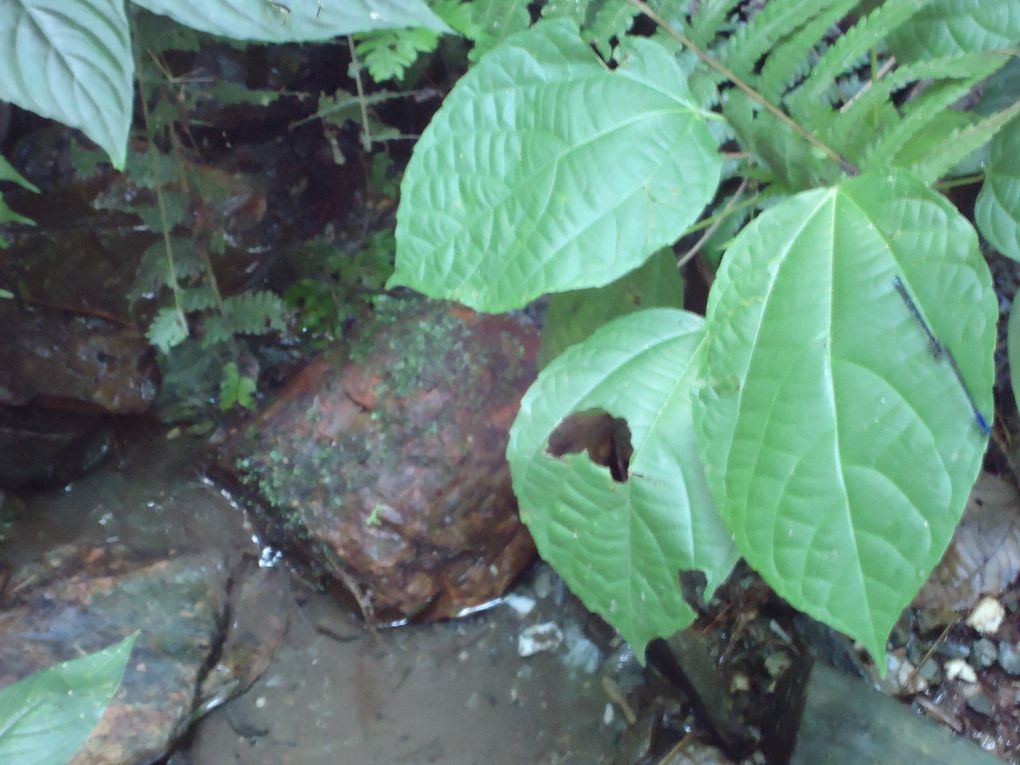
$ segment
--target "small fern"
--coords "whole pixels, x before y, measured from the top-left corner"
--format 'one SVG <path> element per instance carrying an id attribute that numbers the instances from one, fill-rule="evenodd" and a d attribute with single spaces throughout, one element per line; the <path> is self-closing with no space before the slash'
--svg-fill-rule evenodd
<path id="1" fill-rule="evenodd" d="M 414 64 L 422 53 L 430 53 L 436 49 L 439 39 L 438 34 L 432 30 L 421 28 L 404 28 L 402 29 L 384 29 L 363 33 L 355 36 L 356 43 L 355 50 L 375 82 L 380 83 L 392 79 L 401 79 L 407 68 Z"/>
<path id="2" fill-rule="evenodd" d="M 274 293 L 267 291 L 245 292 L 239 295 L 224 299 L 221 310 L 207 317 L 203 324 L 203 344 L 207 346 L 230 339 L 233 335 L 261 335 L 274 331 L 284 331 L 286 327 L 286 319 L 287 307 L 283 299 Z"/>

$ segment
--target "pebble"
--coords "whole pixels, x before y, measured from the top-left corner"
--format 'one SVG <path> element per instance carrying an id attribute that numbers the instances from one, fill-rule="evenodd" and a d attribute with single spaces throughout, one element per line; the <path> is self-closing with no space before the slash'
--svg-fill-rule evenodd
<path id="1" fill-rule="evenodd" d="M 544 651 L 554 651 L 562 644 L 564 638 L 563 633 L 559 626 L 553 622 L 540 623 L 522 630 L 518 637 L 518 654 L 522 657 L 528 657 Z"/>
<path id="2" fill-rule="evenodd" d="M 976 641 L 973 645 L 973 660 L 979 667 L 986 668 L 992 666 L 997 659 L 998 649 L 994 642 L 986 638 L 983 638 Z"/>
<path id="3" fill-rule="evenodd" d="M 966 621 L 967 625 L 984 635 L 993 634 L 998 631 L 1005 616 L 1005 610 L 999 601 L 991 597 L 986 597 L 981 600 L 968 617 Z"/>
<path id="4" fill-rule="evenodd" d="M 1014 675 L 1020 675 L 1020 644 L 1014 643 L 1004 642 L 999 645 L 998 652 L 998 663 L 1007 674 Z"/>
<path id="5" fill-rule="evenodd" d="M 964 682 L 971 683 L 975 683 L 977 679 L 975 671 L 967 662 L 962 659 L 951 659 L 946 663 L 945 668 L 946 676 L 948 680 L 953 680 L 958 679 Z"/>
<path id="6" fill-rule="evenodd" d="M 986 716 L 990 716 L 994 713 L 994 708 L 989 698 L 983 692 L 979 692 L 967 698 L 966 705 L 972 710 Z"/>
<path id="7" fill-rule="evenodd" d="M 533 598 L 527 596 L 515 594 L 511 594 L 506 597 L 504 602 L 520 617 L 527 616 L 535 608 L 536 602 Z"/>

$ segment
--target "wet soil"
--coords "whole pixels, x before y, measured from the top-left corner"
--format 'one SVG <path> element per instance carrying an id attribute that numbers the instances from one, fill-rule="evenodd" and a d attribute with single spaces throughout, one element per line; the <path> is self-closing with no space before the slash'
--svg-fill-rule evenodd
<path id="1" fill-rule="evenodd" d="M 24 495 L 25 507 L 4 531 L 0 565 L 17 566 L 56 545 L 83 539 L 114 541 L 141 553 L 210 550 L 257 557 L 279 566 L 287 583 L 264 592 L 256 606 L 268 615 L 288 617 L 289 631 L 266 671 L 247 693 L 218 707 L 199 721 L 169 760 L 172 765 L 363 763 L 612 763 L 627 724 L 609 700 L 602 678 L 611 676 L 616 686 L 641 675 L 627 647 L 596 644 L 585 630 L 587 616 L 548 568 L 540 565 L 528 573 L 510 598 L 481 613 L 448 622 L 373 631 L 341 604 L 314 589 L 261 544 L 240 509 L 202 476 L 204 457 L 201 443 L 167 439 L 160 430 L 133 436 L 104 467 L 62 489 Z M 564 638 L 556 648 L 523 658 L 519 655 L 519 636 L 529 627 L 554 621 Z"/>

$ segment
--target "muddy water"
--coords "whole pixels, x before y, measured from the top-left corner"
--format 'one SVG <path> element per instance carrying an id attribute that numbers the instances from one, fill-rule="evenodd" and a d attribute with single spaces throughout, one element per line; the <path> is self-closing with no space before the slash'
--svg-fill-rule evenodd
<path id="1" fill-rule="evenodd" d="M 170 759 L 171 765 L 334 765 L 346 763 L 448 763 L 452 765 L 538 763 L 612 763 L 625 726 L 619 710 L 609 706 L 602 678 L 636 677 L 636 666 L 624 647 L 598 646 L 584 630 L 585 616 L 550 570 L 540 566 L 528 573 L 510 600 L 481 613 L 444 623 L 371 632 L 340 604 L 312 589 L 282 565 L 273 570 L 281 586 L 267 588 L 259 607 L 269 613 L 286 615 L 290 626 L 269 667 L 247 693 L 214 709 L 198 723 Z M 150 433 L 122 449 L 112 462 L 64 489 L 27 495 L 28 512 L 0 548 L 0 562 L 14 563 L 32 559 L 52 545 L 83 539 L 116 541 L 142 552 L 156 554 L 213 547 L 269 559 L 240 510 L 202 478 L 200 445 Z M 529 627 L 553 621 L 564 636 L 559 647 L 524 658 L 519 655 L 519 635 Z"/>

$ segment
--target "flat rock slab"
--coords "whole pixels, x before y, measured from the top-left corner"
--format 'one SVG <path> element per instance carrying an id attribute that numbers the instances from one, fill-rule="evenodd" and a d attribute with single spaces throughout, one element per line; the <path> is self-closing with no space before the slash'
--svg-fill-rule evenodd
<path id="1" fill-rule="evenodd" d="M 909 707 L 874 690 L 858 679 L 846 675 L 817 662 L 811 671 L 802 721 L 790 765 L 889 765 L 894 762 L 915 765 L 996 765 L 1000 760 L 982 750 L 975 744 L 952 733 L 934 721 L 914 713 Z"/>
<path id="2" fill-rule="evenodd" d="M 0 615 L 0 686 L 6 686 L 38 670 L 103 648 L 140 629 L 123 681 L 99 724 L 71 765 L 135 765 L 153 761 L 164 755 L 191 723 L 196 711 L 204 711 L 209 698 L 224 698 L 224 689 L 240 690 L 251 681 L 251 661 L 231 675 L 227 660 L 220 656 L 229 622 L 230 572 L 223 557 L 215 553 L 193 554 L 154 560 L 138 560 L 119 546 L 79 546 L 55 547 L 43 561 L 23 567 L 7 578 Z M 252 658 L 257 667 L 266 663 Z"/>
<path id="3" fill-rule="evenodd" d="M 484 316 L 446 303 L 393 299 L 380 302 L 352 349 L 320 355 L 285 388 L 275 403 L 228 442 L 220 464 L 258 497 L 274 539 L 350 590 L 367 616 L 381 622 L 450 617 L 498 597 L 534 555 L 533 543 L 518 517 L 505 456 L 508 433 L 523 394 L 534 378 L 538 333 L 530 323 L 510 317 Z"/>

